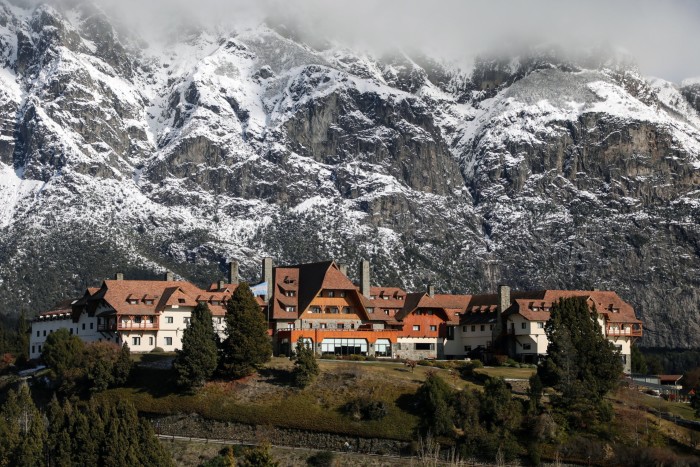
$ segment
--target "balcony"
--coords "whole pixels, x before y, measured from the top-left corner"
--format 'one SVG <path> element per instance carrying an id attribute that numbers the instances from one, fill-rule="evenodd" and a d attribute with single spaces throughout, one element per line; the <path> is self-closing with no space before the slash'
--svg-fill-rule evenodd
<path id="1" fill-rule="evenodd" d="M 97 330 L 101 332 L 128 331 L 135 331 L 158 330 L 159 326 L 157 321 L 153 322 L 144 322 L 121 321 L 117 323 L 112 322 L 108 323 L 98 324 Z"/>
<path id="2" fill-rule="evenodd" d="M 634 329 L 630 327 L 624 329 L 618 328 L 606 327 L 606 336 L 621 337 L 642 337 L 643 332 L 641 327 Z"/>

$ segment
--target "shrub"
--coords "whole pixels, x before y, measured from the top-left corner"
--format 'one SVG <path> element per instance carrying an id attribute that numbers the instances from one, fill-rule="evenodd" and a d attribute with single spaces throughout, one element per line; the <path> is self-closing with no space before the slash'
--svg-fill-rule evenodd
<path id="1" fill-rule="evenodd" d="M 356 420 L 381 420 L 387 415 L 388 411 L 385 402 L 362 399 L 357 398 L 350 401 L 343 406 L 341 410 L 346 415 L 351 417 Z"/>
<path id="2" fill-rule="evenodd" d="M 165 352 L 163 348 L 159 347 L 154 347 L 151 351 L 151 353 L 163 353 Z"/>
<path id="3" fill-rule="evenodd" d="M 335 457 L 335 453 L 328 451 L 320 451 L 307 459 L 307 463 L 309 466 L 324 467 L 330 467 L 334 465 Z"/>

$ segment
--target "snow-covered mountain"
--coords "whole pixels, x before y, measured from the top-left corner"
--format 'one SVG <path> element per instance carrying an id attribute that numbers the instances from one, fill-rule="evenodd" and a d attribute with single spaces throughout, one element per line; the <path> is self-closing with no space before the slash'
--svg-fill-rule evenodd
<path id="1" fill-rule="evenodd" d="M 260 257 L 271 255 L 280 263 L 332 258 L 353 265 L 363 256 L 373 261 L 374 282 L 419 289 L 429 280 L 445 291 L 484 292 L 503 282 L 515 287 L 612 288 L 633 304 L 647 325 L 644 345 L 700 346 L 700 81 L 689 80 L 680 86 L 658 79 L 645 79 L 626 60 L 597 54 L 565 59 L 556 50 L 540 49 L 509 59 L 479 59 L 469 74 L 418 53 L 375 56 L 330 45 L 310 47 L 285 28 L 265 25 L 239 31 L 175 30 L 168 41 L 147 43 L 122 29 L 98 8 L 75 1 L 59 10 L 49 5 L 28 6 L 0 0 L 0 299 L 6 312 L 39 311 L 118 270 L 132 276 L 169 269 L 203 283 L 220 277 L 227 258 L 240 259 L 244 277 L 257 278 Z"/>

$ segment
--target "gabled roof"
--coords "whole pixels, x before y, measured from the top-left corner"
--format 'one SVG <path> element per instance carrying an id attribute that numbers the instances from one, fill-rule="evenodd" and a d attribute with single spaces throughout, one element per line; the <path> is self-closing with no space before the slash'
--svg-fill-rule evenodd
<path id="1" fill-rule="evenodd" d="M 407 316 L 418 309 L 438 309 L 442 311 L 443 317 L 448 324 L 458 324 L 461 315 L 467 307 L 471 296 L 467 295 L 459 295 L 435 294 L 432 298 L 425 292 L 411 293 L 407 294 L 404 307 L 396 316 L 397 320 L 402 321 Z"/>

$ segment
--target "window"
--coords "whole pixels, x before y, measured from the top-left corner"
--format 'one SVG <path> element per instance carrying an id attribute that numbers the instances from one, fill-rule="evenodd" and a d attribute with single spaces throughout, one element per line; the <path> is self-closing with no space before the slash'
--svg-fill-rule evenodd
<path id="1" fill-rule="evenodd" d="M 345 327 L 346 326 L 342 323 L 338 323 L 337 326 L 338 329 L 344 329 Z"/>
<path id="2" fill-rule="evenodd" d="M 38 351 L 41 352 L 42 350 L 42 345 L 38 345 Z"/>
<path id="3" fill-rule="evenodd" d="M 296 307 L 294 306 L 286 306 L 285 311 L 289 312 L 293 312 L 296 311 Z"/>
<path id="4" fill-rule="evenodd" d="M 389 315 L 390 313 L 389 314 L 389 309 L 384 309 L 383 312 L 384 310 L 384 314 Z"/>
<path id="5" fill-rule="evenodd" d="M 471 326 L 471 331 L 474 332 L 476 331 L 476 326 L 474 325 Z"/>
<path id="6" fill-rule="evenodd" d="M 150 346 L 154 345 L 154 337 L 150 336 L 149 337 L 149 345 L 152 345 Z"/>
<path id="7" fill-rule="evenodd" d="M 484 331 L 485 329 L 485 325 L 481 325 L 480 328 L 481 331 Z"/>
<path id="8" fill-rule="evenodd" d="M 344 291 L 340 291 L 339 294 L 340 297 L 344 297 L 346 296 L 346 292 Z"/>
<path id="9" fill-rule="evenodd" d="M 428 315 L 432 315 L 434 314 L 433 310 L 428 310 L 427 313 Z"/>
<path id="10" fill-rule="evenodd" d="M 289 297 L 294 297 L 296 295 L 295 291 L 287 291 L 285 295 Z"/>
<path id="11" fill-rule="evenodd" d="M 350 307 L 343 307 L 343 314 L 350 314 L 352 311 Z"/>
<path id="12" fill-rule="evenodd" d="M 494 326 L 493 328 L 493 325 L 489 325 L 489 329 L 492 330 L 493 330 Z"/>
<path id="13" fill-rule="evenodd" d="M 165 345 L 168 346 L 172 346 L 172 337 L 165 337 Z"/>
<path id="14" fill-rule="evenodd" d="M 413 331 L 420 331 L 420 325 L 413 325 Z"/>
<path id="15" fill-rule="evenodd" d="M 462 330 L 463 332 L 467 332 L 467 326 L 462 326 Z"/>
<path id="16" fill-rule="evenodd" d="M 544 327 L 544 322 L 537 322 L 537 325 L 538 329 L 543 329 Z"/>
<path id="17" fill-rule="evenodd" d="M 174 317 L 170 316 L 167 316 L 166 319 L 166 323 L 171 324 L 173 324 L 174 320 Z"/>
<path id="18" fill-rule="evenodd" d="M 86 328 L 86 324 L 84 323 L 82 323 L 82 330 L 85 330 Z"/>
<path id="19" fill-rule="evenodd" d="M 310 308 L 309 312 L 312 313 L 321 313 L 321 308 L 318 306 L 314 306 Z"/>
<path id="20" fill-rule="evenodd" d="M 521 329 L 526 329 L 526 323 L 524 322 L 522 323 L 521 324 Z"/>
<path id="21" fill-rule="evenodd" d="M 179 298 L 178 301 L 178 303 L 183 304 L 187 301 L 183 298 Z"/>
<path id="22" fill-rule="evenodd" d="M 37 337 L 40 337 L 40 331 L 37 330 L 36 335 L 37 333 Z"/>
<path id="23" fill-rule="evenodd" d="M 339 312 L 339 308 L 337 307 L 330 307 L 326 310 L 330 313 L 334 314 L 338 314 Z"/>
<path id="24" fill-rule="evenodd" d="M 523 344 L 523 350 L 531 350 L 531 344 L 529 343 L 525 343 L 527 344 Z"/>
<path id="25" fill-rule="evenodd" d="M 335 296 L 335 292 L 331 290 L 327 291 L 327 296 L 329 297 L 333 297 Z"/>
<path id="26" fill-rule="evenodd" d="M 191 320 L 191 318 L 189 317 L 183 317 L 183 321 L 185 324 L 189 324 Z"/>
<path id="27" fill-rule="evenodd" d="M 138 303 L 138 300 L 136 299 L 130 299 L 129 298 L 128 303 L 134 305 Z"/>
<path id="28" fill-rule="evenodd" d="M 141 338 L 139 337 L 132 337 L 132 345 L 136 346 L 140 345 L 141 341 Z"/>
<path id="29" fill-rule="evenodd" d="M 134 320 L 135 323 L 140 324 L 142 321 L 142 317 L 140 316 L 136 316 Z"/>
<path id="30" fill-rule="evenodd" d="M 153 305 L 153 300 L 149 299 L 148 299 L 146 301 L 145 299 L 145 304 L 148 305 Z"/>
<path id="31" fill-rule="evenodd" d="M 416 343 L 415 346 L 415 350 L 434 350 L 436 344 L 432 343 Z"/>
<path id="32" fill-rule="evenodd" d="M 383 295 L 381 298 L 384 300 L 389 300 L 389 296 Z"/>
<path id="33" fill-rule="evenodd" d="M 43 336 L 45 337 L 47 333 L 46 334 L 46 330 L 43 331 Z M 70 330 L 72 331 L 72 329 Z M 70 333 L 72 334 L 72 332 Z"/>
<path id="34" fill-rule="evenodd" d="M 369 314 L 373 314 L 374 313 L 374 309 L 373 307 L 369 307 L 368 309 L 367 307 L 367 311 Z"/>
<path id="35" fill-rule="evenodd" d="M 320 323 L 320 327 L 321 329 L 325 329 L 327 328 L 327 324 L 325 323 Z"/>
<path id="36" fill-rule="evenodd" d="M 35 353 L 35 346 L 32 346 L 32 352 L 31 350 L 32 354 Z"/>
<path id="37" fill-rule="evenodd" d="M 453 326 L 448 326 L 447 329 L 447 337 L 445 337 L 449 340 L 454 340 L 455 331 L 455 327 Z"/>
<path id="38" fill-rule="evenodd" d="M 70 328 L 69 331 L 72 336 L 73 334 L 73 328 Z M 46 331 L 44 331 L 44 336 L 46 335 Z"/>
<path id="39" fill-rule="evenodd" d="M 90 324 L 90 328 L 91 330 L 94 329 L 94 324 L 92 321 Z"/>
<path id="40" fill-rule="evenodd" d="M 430 331 L 437 331 L 437 326 L 435 325 L 430 325 Z"/>

